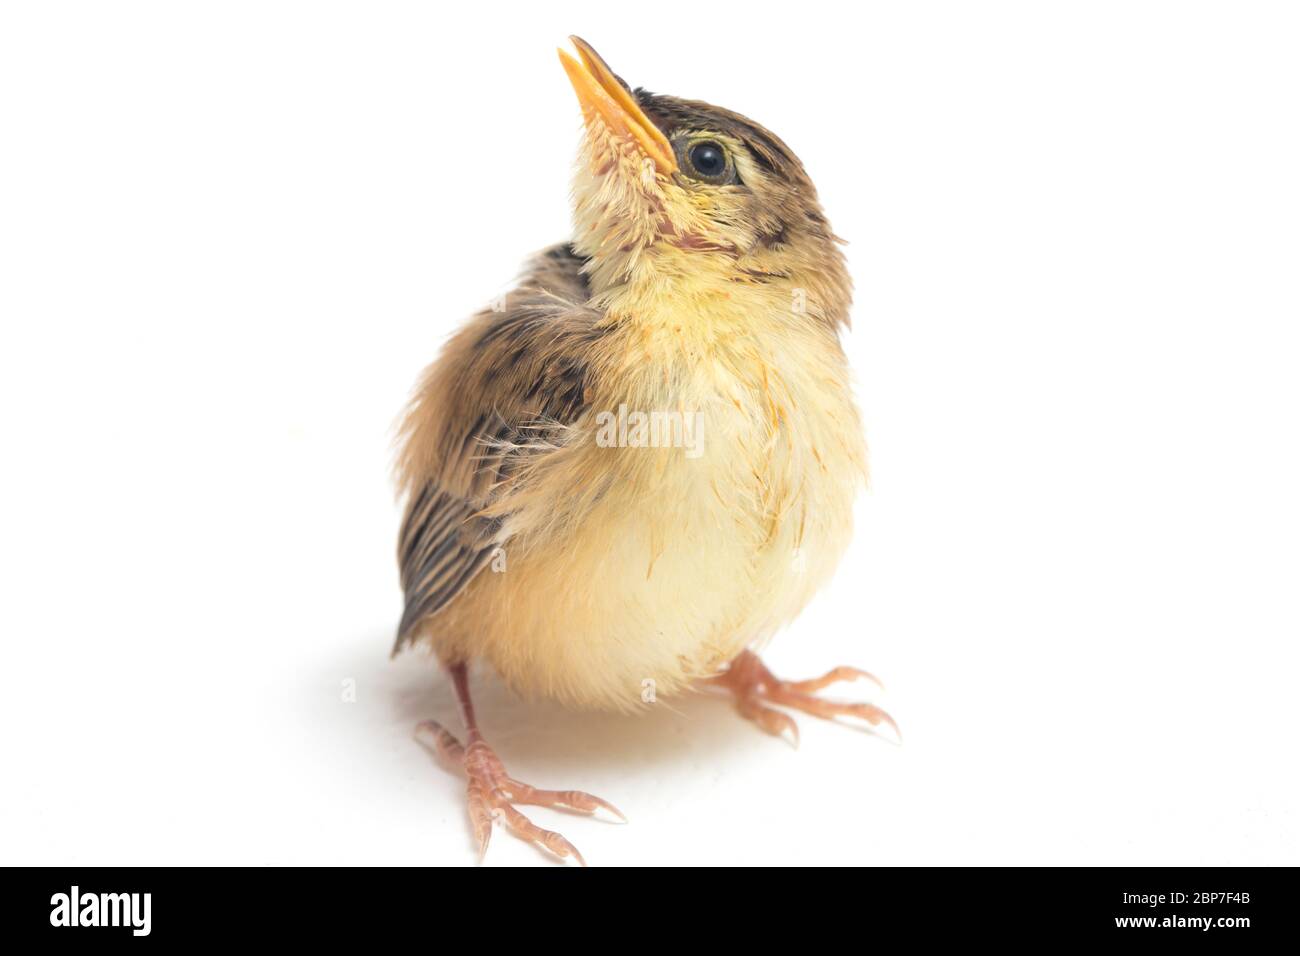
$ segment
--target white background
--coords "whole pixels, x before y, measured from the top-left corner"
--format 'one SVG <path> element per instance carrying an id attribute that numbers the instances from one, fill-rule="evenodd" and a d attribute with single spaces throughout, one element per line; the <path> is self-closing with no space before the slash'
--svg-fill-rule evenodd
<path id="1" fill-rule="evenodd" d="M 455 719 L 448 687 L 428 659 L 386 659 L 400 604 L 392 546 L 399 518 L 389 479 L 391 428 L 415 378 L 451 329 L 505 286 L 527 252 L 568 236 L 567 188 L 581 120 L 553 47 L 579 32 L 630 82 L 735 108 L 777 131 L 802 157 L 847 248 L 857 287 L 850 350 L 872 450 L 873 478 L 853 547 L 832 586 L 769 650 L 772 667 L 794 678 L 853 662 L 883 676 L 904 745 L 803 717 L 800 750 L 758 732 L 718 699 L 663 702 L 648 718 L 594 718 L 512 701 L 488 674 L 476 677 L 482 723 L 513 772 L 537 785 L 587 788 L 621 805 L 633 822 L 623 827 L 537 810 L 535 820 L 566 832 L 593 864 L 742 863 L 977 864 L 1297 864 L 1297 841 L 1298 325 L 1300 318 L 1300 22 L 1287 4 L 1174 3 L 653 4 L 7 3 L 0 14 L 0 407 L 3 423 L 0 859 L 43 864 L 473 863 L 461 784 L 410 738 L 418 718 Z M 543 854 L 498 832 L 487 865 L 548 864 Z"/>

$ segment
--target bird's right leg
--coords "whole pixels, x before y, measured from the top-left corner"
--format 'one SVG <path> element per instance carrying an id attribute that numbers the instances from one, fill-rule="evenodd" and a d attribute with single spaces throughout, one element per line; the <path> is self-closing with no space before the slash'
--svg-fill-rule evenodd
<path id="1" fill-rule="evenodd" d="M 562 859 L 572 857 L 585 867 L 585 862 L 576 848 L 560 834 L 537 826 L 515 808 L 514 804 L 554 807 L 590 814 L 602 808 L 626 822 L 624 815 L 608 802 L 583 791 L 539 790 L 509 776 L 499 758 L 482 737 L 476 722 L 468 684 L 467 665 L 461 662 L 449 666 L 466 735 L 465 745 L 432 719 L 420 723 L 415 730 L 417 739 L 430 746 L 444 759 L 462 768 L 468 779 L 467 793 L 470 822 L 481 860 L 487 849 L 494 821 L 499 819 L 519 838 L 538 844 Z"/>

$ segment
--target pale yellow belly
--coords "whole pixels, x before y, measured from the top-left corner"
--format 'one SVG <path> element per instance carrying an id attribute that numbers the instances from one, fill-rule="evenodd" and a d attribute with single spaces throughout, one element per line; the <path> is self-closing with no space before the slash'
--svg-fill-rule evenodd
<path id="1" fill-rule="evenodd" d="M 757 456 L 738 455 L 736 436 L 730 435 L 695 460 L 676 449 L 624 449 L 617 453 L 645 457 L 623 460 L 614 470 L 623 476 L 574 522 L 522 521 L 537 530 L 512 538 L 495 561 L 434 621 L 431 635 L 443 654 L 484 658 L 522 694 L 552 697 L 574 706 L 629 710 L 642 706 L 648 697 L 672 696 L 700 677 L 716 673 L 744 647 L 764 640 L 795 615 L 832 571 L 848 540 L 855 482 L 847 466 L 834 471 L 808 454 L 793 461 L 788 449 L 766 448 Z M 554 501 L 534 501 L 534 507 L 564 510 L 563 490 L 557 488 Z M 592 467 L 611 467 L 609 458 Z"/>

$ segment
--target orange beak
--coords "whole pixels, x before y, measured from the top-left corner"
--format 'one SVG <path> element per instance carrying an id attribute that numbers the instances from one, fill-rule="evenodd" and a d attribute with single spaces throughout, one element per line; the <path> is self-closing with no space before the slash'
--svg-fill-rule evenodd
<path id="1" fill-rule="evenodd" d="M 643 154 L 652 159 L 660 174 L 669 175 L 678 168 L 670 142 L 640 108 L 632 95 L 626 90 L 596 51 L 579 37 L 571 36 L 571 40 L 577 49 L 581 63 L 563 50 L 559 50 L 560 60 L 576 92 L 588 126 L 596 117 L 615 134 L 631 137 Z"/>

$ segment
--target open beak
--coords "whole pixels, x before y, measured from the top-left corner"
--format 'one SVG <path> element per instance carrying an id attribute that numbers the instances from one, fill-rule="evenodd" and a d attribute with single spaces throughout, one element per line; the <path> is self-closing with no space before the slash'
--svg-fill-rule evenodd
<path id="1" fill-rule="evenodd" d="M 613 133 L 631 137 L 643 153 L 652 160 L 660 173 L 667 175 L 678 169 L 674 153 L 668 140 L 643 112 L 631 94 L 626 90 L 596 51 L 579 37 L 571 36 L 571 40 L 577 49 L 581 63 L 563 50 L 558 50 L 561 62 L 576 92 L 588 125 L 597 116 Z"/>

